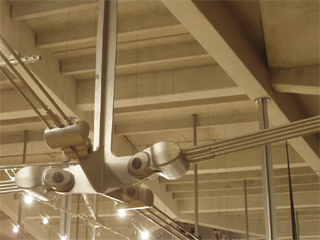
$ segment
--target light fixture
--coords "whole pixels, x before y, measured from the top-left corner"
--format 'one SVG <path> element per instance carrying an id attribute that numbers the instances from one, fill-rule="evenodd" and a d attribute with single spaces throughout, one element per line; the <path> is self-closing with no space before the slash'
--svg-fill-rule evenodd
<path id="1" fill-rule="evenodd" d="M 147 240 L 149 237 L 149 233 L 147 232 L 141 232 L 141 235 L 142 239 Z"/>
<path id="2" fill-rule="evenodd" d="M 126 211 L 122 209 L 118 211 L 119 216 L 122 217 L 126 216 Z"/>
<path id="3" fill-rule="evenodd" d="M 61 236 L 60 240 L 67 240 L 67 237 L 65 236 Z"/>
<path id="4" fill-rule="evenodd" d="M 19 230 L 18 226 L 13 226 L 13 230 L 11 230 L 15 233 L 18 233 L 19 231 Z"/>
<path id="5" fill-rule="evenodd" d="M 26 204 L 31 204 L 33 200 L 33 197 L 29 195 L 25 195 L 27 196 L 24 196 L 24 200 Z"/>
<path id="6" fill-rule="evenodd" d="M 42 221 L 42 222 L 44 225 L 48 224 L 49 221 L 48 218 L 44 217 Z"/>

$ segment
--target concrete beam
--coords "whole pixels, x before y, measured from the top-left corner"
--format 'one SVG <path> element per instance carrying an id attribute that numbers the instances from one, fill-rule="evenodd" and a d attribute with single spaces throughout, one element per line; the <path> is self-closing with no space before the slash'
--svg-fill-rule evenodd
<path id="1" fill-rule="evenodd" d="M 202 199 L 199 199 L 199 213 L 207 213 L 211 212 L 216 213 L 221 212 L 230 213 L 230 215 L 233 211 L 237 212 L 240 211 L 244 212 L 244 203 L 243 196 L 228 197 L 222 197 Z M 314 192 L 309 192 L 295 193 L 294 198 L 295 208 L 299 208 L 318 207 L 319 205 L 320 195 L 318 190 Z M 248 211 L 254 210 L 263 211 L 264 208 L 262 198 L 261 196 L 250 196 L 248 199 Z M 289 197 L 287 193 L 281 194 L 277 194 L 276 199 L 277 210 L 290 209 Z M 190 214 L 194 212 L 193 205 L 193 200 L 179 200 L 178 205 L 180 213 L 188 213 Z"/>
<path id="2" fill-rule="evenodd" d="M 122 43 L 147 39 L 153 39 L 161 37 L 176 35 L 186 34 L 187 32 L 183 26 L 170 14 L 164 14 L 160 15 L 154 15 L 131 19 L 121 20 L 119 22 L 117 43 Z M 64 29 L 52 31 L 43 31 L 38 34 L 37 41 L 37 45 L 40 49 L 45 48 L 51 48 L 75 44 L 91 42 L 95 42 L 97 25 L 95 23 Z"/>
<path id="3" fill-rule="evenodd" d="M 279 125 L 306 118 L 306 115 L 295 102 L 291 96 L 276 93 L 272 88 L 269 82 L 269 73 L 265 58 L 262 55 L 226 4 L 225 2 L 219 1 L 194 1 L 190 0 L 182 1 L 177 1 L 161 0 L 175 16 L 226 72 L 235 82 L 238 86 L 242 88 L 251 100 L 261 97 L 268 97 L 272 100 L 269 105 L 269 114 L 270 122 Z M 320 162 L 319 155 L 319 139 L 314 135 L 304 138 L 298 138 L 290 140 L 290 142 L 310 165 L 314 171 L 318 171 Z"/>
<path id="4" fill-rule="evenodd" d="M 193 124 L 189 115 L 189 118 L 181 118 L 177 120 L 171 120 L 165 123 L 163 120 L 157 121 L 152 121 L 144 122 L 142 121 L 137 123 L 129 124 L 117 124 L 115 130 L 116 134 L 121 135 L 132 135 L 144 133 L 159 132 L 164 131 L 188 129 L 192 129 Z M 208 121 L 208 117 L 197 118 L 197 127 L 202 128 L 233 125 L 244 123 L 258 123 L 259 119 L 256 112 L 252 113 L 238 114 L 233 115 L 231 119 L 229 115 L 216 116 Z"/>
<path id="5" fill-rule="evenodd" d="M 134 107 L 146 105 L 165 104 L 194 100 L 200 100 L 206 98 L 216 98 L 228 96 L 237 96 L 242 95 L 242 91 L 238 88 L 219 66 L 214 65 L 203 66 L 184 69 L 171 70 L 134 75 L 119 76 L 116 78 L 115 95 L 115 108 L 119 108 Z M 77 97 L 78 105 L 83 111 L 91 111 L 94 98 L 94 80 L 89 81 L 82 81 L 78 83 Z M 244 100 L 243 96 L 237 100 Z M 228 98 L 220 101 L 228 101 Z"/>
<path id="6" fill-rule="evenodd" d="M 295 93 L 299 94 L 316 95 L 320 95 L 320 69 L 319 64 L 315 66 L 298 67 L 294 68 L 282 69 L 272 71 L 272 85 L 274 89 L 278 92 Z"/>
<path id="7" fill-rule="evenodd" d="M 221 180 L 215 179 L 217 180 L 212 182 L 206 183 L 199 183 L 198 185 L 199 191 L 211 189 L 224 189 L 227 187 L 233 189 L 243 189 L 243 182 L 238 180 L 219 179 Z M 301 185 L 313 184 L 317 184 L 319 181 L 319 177 L 315 175 L 306 175 L 302 177 L 300 176 L 291 176 L 292 181 L 292 185 L 296 185 L 303 184 Z M 169 192 L 190 192 L 194 190 L 194 186 L 191 184 L 171 184 L 166 187 Z M 260 178 L 256 180 L 247 180 L 247 189 L 254 188 L 262 188 L 262 182 Z M 287 176 L 283 177 L 277 178 L 274 179 L 275 185 L 279 187 L 284 186 L 288 187 L 288 177 Z"/>
<path id="8" fill-rule="evenodd" d="M 228 185 L 226 182 L 225 184 L 221 184 L 221 188 L 212 190 L 213 189 L 206 189 L 199 191 L 198 195 L 199 199 L 215 198 L 224 197 L 233 197 L 237 196 L 242 197 L 244 196 L 244 190 L 240 188 L 238 189 L 234 189 L 224 188 Z M 317 183 L 313 184 L 308 183 L 306 184 L 301 184 L 293 186 L 293 189 L 294 193 L 300 193 L 317 192 L 319 191 L 319 187 Z M 187 191 L 185 192 L 173 192 L 173 198 L 176 200 L 194 199 L 194 192 L 192 191 Z M 260 196 L 262 199 L 262 190 L 261 185 L 260 187 L 256 187 L 248 189 L 247 190 L 247 196 Z M 289 189 L 288 185 L 286 186 L 276 186 L 274 191 L 278 194 L 283 193 L 287 193 L 289 196 Z"/>
<path id="9" fill-rule="evenodd" d="M 198 182 L 213 182 L 218 180 L 219 179 L 226 179 L 229 181 L 235 180 L 239 180 L 248 179 L 246 180 L 261 179 L 262 174 L 260 170 L 247 170 L 249 171 L 237 172 L 222 172 L 204 173 L 200 172 L 198 176 Z M 174 181 L 171 181 L 164 178 L 160 178 L 160 183 L 169 184 L 178 184 L 176 183 L 185 184 L 191 183 L 195 180 L 193 179 L 193 175 L 189 174 L 191 175 L 186 175 L 179 179 Z M 290 170 L 292 176 L 302 176 L 311 174 L 315 174 L 314 173 L 309 167 L 300 167 L 298 168 L 294 168 Z M 274 175 L 276 178 L 284 176 L 288 176 L 288 170 L 286 169 L 275 169 L 274 171 Z"/>
<path id="10" fill-rule="evenodd" d="M 15 21 L 19 21 L 32 19 L 56 14 L 66 13 L 83 9 L 93 8 L 97 6 L 97 2 L 92 0 L 90 1 L 82 1 L 72 0 L 67 2 L 65 1 L 60 1 L 56 2 L 52 1 L 44 1 L 46 2 L 38 1 L 34 1 L 15 5 L 12 9 L 12 19 Z"/>
<path id="11" fill-rule="evenodd" d="M 35 44 L 36 40 L 36 35 L 30 27 L 24 22 L 13 22 L 10 15 L 11 7 L 7 1 L 1 1 L 1 34 L 13 48 L 19 50 L 23 54 L 27 53 L 41 56 L 42 61 L 28 65 L 30 69 L 36 76 L 43 86 L 57 103 L 61 108 L 63 105 L 63 110 L 67 116 L 72 116 L 81 117 L 81 111 L 76 105 L 76 80 L 71 76 L 62 76 L 60 73 L 60 63 L 58 59 L 52 55 L 51 51 L 38 49 Z M 22 67 L 17 67 L 18 71 L 22 74 L 29 83 L 31 87 L 39 96 L 42 99 L 53 109 L 51 105 L 33 82 L 21 68 Z"/>
<path id="12" fill-rule="evenodd" d="M 195 42 L 185 44 L 175 45 L 154 49 L 143 49 L 138 51 L 120 52 L 117 55 L 117 60 L 116 73 L 118 76 L 138 73 L 165 70 L 186 67 L 214 64 L 214 60 L 210 57 L 200 45 Z M 78 59 L 73 59 L 63 60 L 61 63 L 61 74 L 66 75 L 95 72 L 95 56 L 89 56 L 89 57 Z"/>

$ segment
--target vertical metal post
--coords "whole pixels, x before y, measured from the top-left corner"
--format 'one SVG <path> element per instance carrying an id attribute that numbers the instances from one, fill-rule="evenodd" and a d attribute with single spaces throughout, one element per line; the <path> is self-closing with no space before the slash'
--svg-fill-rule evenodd
<path id="1" fill-rule="evenodd" d="M 27 147 L 28 135 L 28 131 L 24 131 L 24 142 L 23 155 L 22 164 L 25 164 L 26 162 L 26 155 Z"/>
<path id="2" fill-rule="evenodd" d="M 244 196 L 245 208 L 245 212 L 246 228 L 246 239 L 249 240 L 249 231 L 248 216 L 248 211 L 247 196 L 247 190 L 246 179 L 244 179 Z"/>
<path id="3" fill-rule="evenodd" d="M 198 237 L 199 237 L 199 233 L 198 216 L 198 171 L 197 164 L 194 164 L 194 201 L 195 219 L 195 236 Z M 197 114 L 193 114 L 192 116 L 193 118 L 193 132 L 194 146 L 197 146 L 197 121 L 196 123 L 197 118 Z"/>
<path id="4" fill-rule="evenodd" d="M 71 214 L 66 212 L 63 212 L 62 210 L 60 217 L 60 235 L 65 237 L 68 239 L 70 239 L 71 233 L 70 235 L 71 225 Z M 72 209 L 72 195 L 70 194 L 66 195 L 62 195 L 61 202 L 61 207 L 70 210 Z"/>
<path id="5" fill-rule="evenodd" d="M 297 229 L 296 228 L 297 231 L 297 239 L 300 239 L 300 232 L 299 223 L 298 212 L 297 210 L 295 216 L 296 214 L 296 221 L 297 227 L 296 225 Z"/>
<path id="6" fill-rule="evenodd" d="M 18 219 L 17 223 L 19 227 L 19 231 L 17 235 L 17 239 L 23 239 L 23 235 L 24 227 L 22 223 L 22 209 L 23 199 L 22 201 L 23 194 L 20 194 L 19 204 L 18 215 Z M 26 162 L 27 145 L 28 137 L 28 131 L 24 131 L 24 145 L 23 149 L 22 164 L 25 164 Z"/>
<path id="7" fill-rule="evenodd" d="M 270 144 L 261 147 L 262 163 L 262 179 L 263 191 L 264 207 L 265 223 L 266 235 L 266 239 L 272 240 L 277 239 L 277 229 L 276 208 L 275 191 L 274 184 L 273 163 L 271 155 L 271 148 Z M 259 110 L 260 126 L 260 130 L 269 128 L 268 114 L 267 109 L 267 104 L 270 100 L 267 98 L 259 98 L 254 101 L 258 104 Z"/>
<path id="8" fill-rule="evenodd" d="M 98 195 L 96 195 L 98 194 L 94 195 L 94 198 L 93 211 L 95 219 L 97 219 L 98 215 Z M 95 226 L 92 230 L 93 232 L 92 236 L 92 240 L 95 240 L 96 238 L 96 230 Z"/>
<path id="9" fill-rule="evenodd" d="M 77 214 L 76 229 L 76 240 L 78 240 L 79 234 L 79 215 L 78 217 L 80 210 L 80 194 L 78 194 L 77 197 L 77 212 L 78 216 Z"/>

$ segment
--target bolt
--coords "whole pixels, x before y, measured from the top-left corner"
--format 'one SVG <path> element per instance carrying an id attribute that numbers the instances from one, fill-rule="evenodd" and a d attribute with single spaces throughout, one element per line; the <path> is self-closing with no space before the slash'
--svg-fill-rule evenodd
<path id="1" fill-rule="evenodd" d="M 132 187 L 130 187 L 127 192 L 129 192 L 127 193 L 131 196 L 134 196 L 136 194 L 136 190 Z"/>
<path id="2" fill-rule="evenodd" d="M 57 183 L 63 182 L 62 181 L 64 178 L 63 174 L 60 172 L 54 172 L 52 178 L 53 181 Z"/>
<path id="3" fill-rule="evenodd" d="M 142 163 L 140 159 L 138 158 L 134 158 L 132 162 L 132 167 L 137 170 L 138 169 L 141 167 Z"/>

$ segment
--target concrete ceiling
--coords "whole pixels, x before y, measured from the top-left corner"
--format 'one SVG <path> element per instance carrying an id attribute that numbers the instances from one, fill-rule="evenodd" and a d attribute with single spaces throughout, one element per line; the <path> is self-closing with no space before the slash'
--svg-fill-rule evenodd
<path id="1" fill-rule="evenodd" d="M 119 0 L 118 15 L 118 35 L 114 122 L 115 126 L 114 151 L 120 155 L 132 154 L 160 141 L 172 141 L 178 143 L 182 149 L 193 146 L 192 114 L 197 114 L 198 134 L 198 145 L 257 131 L 259 127 L 258 107 L 253 100 L 260 97 L 270 97 L 269 118 L 272 126 L 277 126 L 320 114 L 319 62 L 319 20 L 319 1 L 221 1 Z M 96 31 L 98 14 L 98 2 L 93 0 L 85 1 L 13 1 L 1 1 L 1 33 L 14 49 L 20 52 L 21 56 L 40 55 L 43 60 L 27 65 L 68 116 L 74 116 L 88 121 L 93 128 Z M 245 230 L 243 184 L 247 179 L 249 216 L 249 229 L 251 238 L 264 238 L 264 227 L 260 147 L 217 157 L 210 161 L 199 164 L 199 220 L 201 226 L 229 231 L 236 240 L 244 237 Z M 24 132 L 28 130 L 27 163 L 61 161 L 62 155 L 59 151 L 48 149 L 43 140 L 44 125 L 8 82 L 1 74 L 0 117 L 0 165 L 22 163 Z M 319 151 L 319 133 L 306 137 L 289 140 L 289 150 L 295 208 L 299 218 L 299 231 L 301 238 L 320 239 L 320 205 L 319 178 L 316 172 L 320 170 Z M 185 176 L 177 181 L 169 181 L 162 178 L 144 183 L 156 194 L 156 206 L 183 223 L 193 223 L 193 165 Z M 272 150 L 275 174 L 279 239 L 291 238 L 290 211 L 285 146 L 284 141 L 272 145 Z M 36 239 L 58 239 L 60 212 L 40 203 L 35 203 L 33 207 L 23 207 L 23 220 L 26 232 Z M 134 215 L 120 221 L 116 216 L 113 204 L 110 200 L 100 198 L 100 214 L 105 224 L 131 237 L 133 229 L 129 222 Z M 18 200 L 14 200 L 13 194 L 1 194 L 0 199 L 1 209 L 13 221 L 17 221 Z M 13 234 L 6 230 L 7 219 L 1 220 L 0 234 L 14 238 Z M 41 214 L 48 214 L 52 221 L 49 227 L 41 225 Z M 117 238 L 108 231 L 101 231 L 100 239 Z M 84 239 L 86 232 L 85 223 L 80 221 L 80 236 Z M 76 222 L 75 218 L 72 223 L 72 235 L 74 239 Z M 1 181 L 8 178 L 5 172 L 1 171 Z M 141 219 L 145 226 L 152 228 L 145 220 Z M 85 211 L 85 204 L 81 202 L 81 210 Z M 74 195 L 74 207 L 77 200 Z"/>

